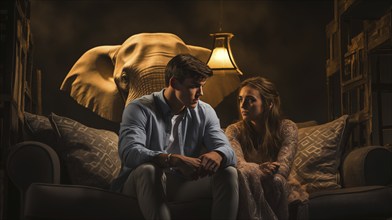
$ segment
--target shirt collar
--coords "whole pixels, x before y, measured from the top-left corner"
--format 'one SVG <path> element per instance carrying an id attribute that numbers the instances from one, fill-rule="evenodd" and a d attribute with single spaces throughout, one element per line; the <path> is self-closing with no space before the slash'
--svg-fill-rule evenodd
<path id="1" fill-rule="evenodd" d="M 166 100 L 164 97 L 164 90 L 166 89 L 163 89 L 159 92 L 154 93 L 154 95 L 156 98 L 156 100 L 160 109 L 164 116 L 172 116 L 172 112 L 170 107 L 166 101 Z M 181 113 L 183 117 L 187 114 L 189 114 L 190 109 L 185 107 L 185 108 L 183 111 L 183 113 Z M 196 109 L 198 107 L 197 105 Z"/>
<path id="2" fill-rule="evenodd" d="M 160 92 L 156 92 L 155 94 L 156 100 L 160 109 L 165 116 L 171 115 L 171 111 L 170 107 L 166 101 L 164 97 L 164 90 L 166 89 L 162 89 Z"/>

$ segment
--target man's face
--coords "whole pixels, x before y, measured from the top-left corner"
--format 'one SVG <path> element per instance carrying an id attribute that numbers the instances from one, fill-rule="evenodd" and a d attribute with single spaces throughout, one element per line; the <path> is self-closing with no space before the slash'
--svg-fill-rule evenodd
<path id="1" fill-rule="evenodd" d="M 194 108 L 196 107 L 200 97 L 203 95 L 203 87 L 206 82 L 207 78 L 196 78 L 188 77 L 190 78 L 185 78 L 183 82 L 177 81 L 176 92 L 176 96 L 177 98 L 185 107 Z"/>

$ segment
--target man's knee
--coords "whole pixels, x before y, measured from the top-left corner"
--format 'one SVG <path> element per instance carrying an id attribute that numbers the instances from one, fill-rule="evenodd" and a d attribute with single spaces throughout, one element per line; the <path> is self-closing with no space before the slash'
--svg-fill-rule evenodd
<path id="1" fill-rule="evenodd" d="M 149 173 L 147 174 L 155 173 L 157 168 L 156 168 L 154 164 L 150 163 L 146 163 L 142 164 L 136 167 L 134 171 L 142 173 Z"/>
<path id="2" fill-rule="evenodd" d="M 140 164 L 134 171 L 132 171 L 134 175 L 133 178 L 135 178 L 140 181 L 153 181 L 157 179 L 157 178 L 160 179 L 162 175 L 162 170 L 151 163 Z"/>
<path id="3" fill-rule="evenodd" d="M 230 166 L 220 170 L 214 175 L 213 180 L 213 186 L 212 188 L 213 196 L 212 219 L 235 219 L 237 215 L 238 205 L 239 200 L 238 179 L 238 173 L 236 168 Z"/>
<path id="4" fill-rule="evenodd" d="M 233 178 L 237 179 L 238 177 L 238 173 L 236 168 L 231 166 L 229 166 L 219 171 L 222 176 L 229 178 Z"/>
<path id="5" fill-rule="evenodd" d="M 287 182 L 286 180 L 282 175 L 276 174 L 275 176 L 274 174 L 273 180 L 273 184 L 278 187 L 281 188 L 283 188 L 286 184 L 287 186 Z"/>
<path id="6" fill-rule="evenodd" d="M 237 169 L 234 167 L 230 166 L 220 170 L 214 175 L 213 180 L 215 182 L 219 182 L 217 183 L 224 181 L 225 184 L 234 185 L 232 186 L 237 187 L 238 183 L 238 176 Z"/>

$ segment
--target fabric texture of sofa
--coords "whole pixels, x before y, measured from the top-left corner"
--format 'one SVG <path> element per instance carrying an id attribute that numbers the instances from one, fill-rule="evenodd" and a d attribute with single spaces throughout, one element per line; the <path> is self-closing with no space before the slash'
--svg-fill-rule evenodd
<path id="1" fill-rule="evenodd" d="M 21 193 L 21 212 L 24 219 L 143 219 L 136 199 L 108 190 L 110 183 L 121 168 L 117 153 L 118 134 L 110 131 L 88 127 L 72 119 L 54 114 L 42 116 L 25 112 L 25 141 L 14 146 L 8 156 L 7 169 L 10 178 Z M 298 180 L 310 195 L 308 201 L 290 204 L 290 219 L 386 219 L 392 217 L 392 153 L 390 149 L 380 146 L 368 146 L 352 150 L 345 147 L 351 129 L 350 117 L 344 115 L 336 120 L 319 125 L 312 123 L 298 123 L 299 131 L 299 142 L 290 177 Z M 174 219 L 209 219 L 211 198 L 206 198 L 196 201 L 169 204 Z"/>

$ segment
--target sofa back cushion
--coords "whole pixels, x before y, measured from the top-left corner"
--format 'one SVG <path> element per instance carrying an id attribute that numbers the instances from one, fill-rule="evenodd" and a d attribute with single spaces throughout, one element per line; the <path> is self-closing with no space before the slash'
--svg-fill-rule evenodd
<path id="1" fill-rule="evenodd" d="M 340 176 L 339 169 L 343 147 L 348 130 L 348 115 L 344 115 L 337 119 L 328 123 L 312 126 L 299 128 L 298 133 L 298 148 L 290 174 L 290 177 L 296 179 L 303 185 L 304 185 L 308 193 L 310 193 L 324 189 L 333 189 L 340 188 Z"/>
<path id="2" fill-rule="evenodd" d="M 91 128 L 69 118 L 56 115 L 53 113 L 48 117 L 57 136 L 58 140 L 58 145 L 56 145 L 56 149 L 64 163 L 72 184 L 92 186 L 108 189 L 113 179 L 118 175 L 120 168 L 120 163 L 117 146 L 118 144 L 118 136 L 115 132 L 99 129 Z"/>
<path id="3" fill-rule="evenodd" d="M 25 141 L 29 140 L 41 142 L 46 144 L 50 146 L 54 146 L 57 142 L 57 139 L 55 133 L 52 128 L 51 124 L 49 120 L 46 116 L 38 115 L 27 112 L 24 112 L 24 139 Z"/>

